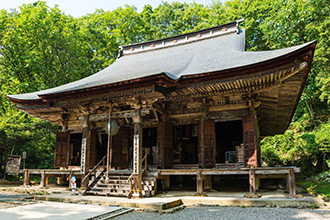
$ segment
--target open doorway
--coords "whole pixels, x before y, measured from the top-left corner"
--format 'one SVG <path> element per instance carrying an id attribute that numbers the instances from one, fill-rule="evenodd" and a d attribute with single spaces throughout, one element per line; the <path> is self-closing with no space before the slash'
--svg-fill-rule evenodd
<path id="1" fill-rule="evenodd" d="M 150 128 L 144 128 L 143 131 L 143 139 L 142 143 L 143 149 L 143 154 L 144 156 L 147 152 L 148 154 L 148 164 L 151 165 L 156 165 L 157 163 L 157 127 L 152 127 Z"/>
<path id="2" fill-rule="evenodd" d="M 180 125 L 174 127 L 174 160 L 174 164 L 198 164 L 198 132 L 197 125 Z"/>
<path id="3" fill-rule="evenodd" d="M 236 155 L 236 146 L 240 145 L 243 141 L 243 129 L 242 120 L 234 120 L 236 121 L 217 122 L 216 125 L 216 162 L 219 163 L 235 163 L 237 162 Z"/>
<path id="4" fill-rule="evenodd" d="M 82 133 L 72 133 L 74 134 L 70 134 L 70 145 L 69 143 L 70 149 L 69 147 L 70 151 L 69 165 L 72 166 L 80 166 L 81 158 L 81 149 Z"/>

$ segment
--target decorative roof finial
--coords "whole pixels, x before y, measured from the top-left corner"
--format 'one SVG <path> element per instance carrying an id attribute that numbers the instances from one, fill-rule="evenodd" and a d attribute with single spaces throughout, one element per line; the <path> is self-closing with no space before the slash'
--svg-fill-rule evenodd
<path id="1" fill-rule="evenodd" d="M 123 56 L 123 50 L 124 50 L 123 46 L 119 46 L 119 50 L 117 58 L 118 59 Z"/>
<path id="2" fill-rule="evenodd" d="M 244 17 L 243 19 L 237 20 L 236 21 L 237 35 L 239 32 L 239 24 L 244 21 Z"/>

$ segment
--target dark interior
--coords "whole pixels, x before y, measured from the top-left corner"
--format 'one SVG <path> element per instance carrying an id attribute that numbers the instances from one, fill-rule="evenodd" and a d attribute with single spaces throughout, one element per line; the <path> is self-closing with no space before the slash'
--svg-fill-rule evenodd
<path id="1" fill-rule="evenodd" d="M 248 175 L 214 175 L 216 176 L 212 176 L 212 189 L 213 189 L 220 192 L 231 192 L 244 191 L 248 191 L 249 189 L 249 182 Z"/>
<path id="2" fill-rule="evenodd" d="M 226 161 L 226 155 L 227 157 L 227 162 L 236 162 L 235 147 L 240 144 L 243 143 L 243 131 L 242 120 L 237 120 L 235 121 L 217 122 L 216 125 L 216 151 L 217 153 L 216 158 L 216 162 L 219 163 L 225 163 Z"/>
<path id="3" fill-rule="evenodd" d="M 174 126 L 174 142 L 175 143 L 174 152 L 175 152 L 174 157 L 175 163 L 186 164 L 197 164 L 198 162 L 198 134 L 197 125 L 182 125 L 178 126 Z"/>
<path id="4" fill-rule="evenodd" d="M 72 166 L 80 166 L 80 162 L 81 154 L 80 156 L 81 147 L 82 133 L 78 133 L 74 134 L 70 134 L 70 154 L 70 159 L 69 164 Z"/>
<path id="5" fill-rule="evenodd" d="M 149 151 L 148 162 L 149 165 L 154 165 L 158 162 L 156 161 L 157 151 L 157 128 L 155 127 L 151 128 L 144 128 L 143 131 L 143 139 L 142 143 L 143 149 L 143 155 L 145 155 L 145 151 Z"/>

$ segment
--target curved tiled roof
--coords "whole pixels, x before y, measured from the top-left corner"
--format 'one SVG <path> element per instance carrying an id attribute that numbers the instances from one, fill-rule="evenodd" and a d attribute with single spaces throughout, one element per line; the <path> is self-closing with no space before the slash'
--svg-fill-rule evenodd
<path id="1" fill-rule="evenodd" d="M 149 77 L 160 74 L 165 74 L 174 81 L 179 80 L 184 77 L 204 73 L 227 70 L 251 65 L 253 64 L 260 63 L 286 55 L 305 47 L 313 43 L 311 42 L 297 46 L 278 50 L 257 52 L 245 52 L 245 31 L 239 29 L 235 22 L 175 37 L 173 37 L 144 43 L 124 46 L 121 49 L 119 58 L 110 66 L 86 78 L 54 88 L 27 94 L 8 95 L 9 99 L 26 101 L 33 100 L 41 100 L 40 96 L 56 94 L 74 91 L 84 90 L 101 86 L 136 79 Z"/>

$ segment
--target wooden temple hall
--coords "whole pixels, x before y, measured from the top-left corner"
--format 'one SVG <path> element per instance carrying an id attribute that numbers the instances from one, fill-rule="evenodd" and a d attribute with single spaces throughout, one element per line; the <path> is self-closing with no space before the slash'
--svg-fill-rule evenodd
<path id="1" fill-rule="evenodd" d="M 30 173 L 41 173 L 43 178 L 54 175 L 74 175 L 79 178 L 86 194 L 133 196 L 137 197 L 154 195 L 157 189 L 169 188 L 190 187 L 200 193 L 217 186 L 215 181 L 227 176 L 245 178 L 241 185 L 246 182 L 246 189 L 255 194 L 263 178 L 283 178 L 288 191 L 293 197 L 295 193 L 295 173 L 300 172 L 298 167 L 262 167 L 260 156 L 260 137 L 283 133 L 287 128 L 294 113 L 310 69 L 316 44 L 315 41 L 292 47 L 272 51 L 246 52 L 245 30 L 239 28 L 240 20 L 218 26 L 172 37 L 147 42 L 121 46 L 117 60 L 110 66 L 86 78 L 54 88 L 27 94 L 9 95 L 9 99 L 21 110 L 33 116 L 62 126 L 63 131 L 57 134 L 55 153 L 55 168 L 61 169 L 43 170 L 25 170 L 26 180 Z"/>

